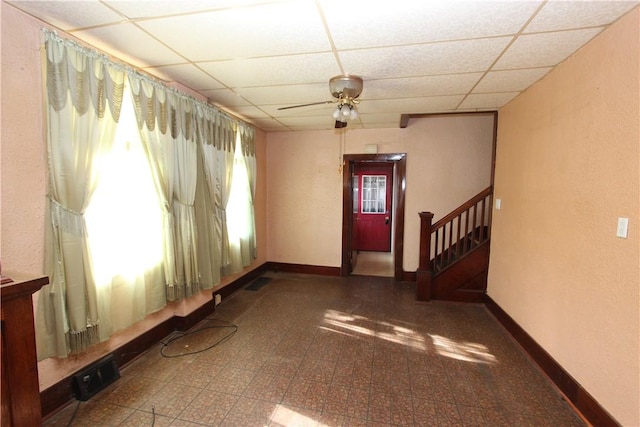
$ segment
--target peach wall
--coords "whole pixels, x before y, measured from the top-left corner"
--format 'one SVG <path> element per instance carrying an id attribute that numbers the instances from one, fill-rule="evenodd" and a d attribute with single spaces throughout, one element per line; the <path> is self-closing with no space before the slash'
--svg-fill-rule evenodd
<path id="1" fill-rule="evenodd" d="M 43 126 L 40 54 L 41 38 L 40 25 L 34 20 L 2 2 L 1 25 L 2 38 L 1 55 L 2 78 L 1 159 L 1 203 L 2 231 L 1 250 L 3 271 L 16 271 L 32 274 L 44 274 L 44 218 L 46 189 L 46 162 Z"/>
<path id="2" fill-rule="evenodd" d="M 47 188 L 46 144 L 43 128 L 43 118 L 41 69 L 42 23 L 1 2 L 2 108 L 1 124 L 2 138 L 0 147 L 1 151 L 1 251 L 3 272 L 17 271 L 36 275 L 44 273 L 44 244 L 45 204 Z M 88 363 L 107 354 L 119 345 L 132 339 L 173 315 L 187 315 L 211 300 L 211 291 L 205 291 L 187 300 L 169 305 L 166 309 L 148 316 L 144 321 L 114 335 L 112 339 L 93 348 L 82 356 L 70 357 L 64 360 L 48 359 L 39 363 L 40 387 L 44 389 Z M 257 193 L 255 202 L 258 258 L 244 273 L 266 263 L 266 137 L 264 132 L 258 130 L 256 134 L 257 152 Z M 217 288 L 224 286 L 243 273 L 225 278 Z"/>
<path id="3" fill-rule="evenodd" d="M 414 272 L 418 267 L 419 229 L 419 211 L 429 210 L 435 213 L 436 220 L 443 216 L 490 185 L 493 125 L 492 114 L 437 116 L 411 120 L 406 129 L 346 129 L 344 153 L 349 154 L 364 153 L 364 144 L 377 144 L 379 153 L 407 153 L 407 174 L 404 254 L 403 267 L 405 271 Z M 339 131 L 309 131 L 305 132 L 280 132 L 267 134 L 268 190 L 268 261 L 338 267 L 341 263 L 342 215 L 341 143 Z"/>
<path id="4" fill-rule="evenodd" d="M 640 343 L 639 252 L 640 67 L 640 11 L 636 8 L 500 111 L 495 178 L 495 197 L 502 199 L 502 209 L 494 210 L 488 294 L 542 346 L 606 409 L 623 425 L 640 425 Z M 629 217 L 628 239 L 616 238 L 617 217 Z"/>

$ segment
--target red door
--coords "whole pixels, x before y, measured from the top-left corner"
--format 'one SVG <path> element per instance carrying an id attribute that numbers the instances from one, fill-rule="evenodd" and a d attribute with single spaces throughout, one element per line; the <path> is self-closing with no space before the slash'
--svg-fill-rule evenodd
<path id="1" fill-rule="evenodd" d="M 355 250 L 389 252 L 391 248 L 391 210 L 393 165 L 374 166 L 358 165 L 354 171 L 357 178 L 358 187 L 354 189 L 354 240 L 353 245 Z"/>

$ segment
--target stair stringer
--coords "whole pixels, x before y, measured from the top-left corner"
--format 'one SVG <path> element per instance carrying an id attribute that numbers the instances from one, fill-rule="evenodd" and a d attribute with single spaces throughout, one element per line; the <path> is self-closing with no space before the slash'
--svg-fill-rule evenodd
<path id="1" fill-rule="evenodd" d="M 479 245 L 463 257 L 449 265 L 442 270 L 434 274 L 431 286 L 431 294 L 432 298 L 442 300 L 474 302 L 482 302 L 487 286 L 487 279 L 489 260 L 489 239 Z"/>

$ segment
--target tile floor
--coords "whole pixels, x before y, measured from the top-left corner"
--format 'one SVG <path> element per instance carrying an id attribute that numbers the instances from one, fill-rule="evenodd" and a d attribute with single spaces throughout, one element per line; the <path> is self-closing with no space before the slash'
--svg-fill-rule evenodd
<path id="1" fill-rule="evenodd" d="M 389 252 L 382 252 L 360 251 L 357 256 L 355 267 L 352 273 L 354 275 L 381 276 L 382 277 L 394 277 L 393 253 Z"/>
<path id="2" fill-rule="evenodd" d="M 162 347 L 160 343 L 121 371 L 122 378 L 86 402 L 73 403 L 45 422 L 46 426 L 469 426 L 580 426 L 585 425 L 482 305 L 443 302 L 415 303 L 413 283 L 395 283 L 390 278 L 357 276 L 337 278 L 269 272 L 270 282 L 257 291 L 241 290 L 218 306 L 214 314 L 193 329 L 194 333 Z M 235 335 L 210 350 L 204 350 L 231 332 L 231 328 L 209 328 L 227 324 L 223 320 L 238 325 Z"/>

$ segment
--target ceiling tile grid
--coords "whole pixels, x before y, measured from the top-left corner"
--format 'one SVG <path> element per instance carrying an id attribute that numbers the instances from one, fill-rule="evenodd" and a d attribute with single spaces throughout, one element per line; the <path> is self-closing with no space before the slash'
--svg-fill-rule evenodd
<path id="1" fill-rule="evenodd" d="M 336 108 L 327 83 L 333 75 L 354 74 L 364 78 L 364 88 L 357 105 L 360 116 L 348 124 L 348 128 L 383 128 L 400 126 L 401 115 L 494 110 L 499 109 L 541 78 L 616 20 L 638 5 L 640 1 L 572 0 L 397 0 L 392 3 L 375 0 L 352 0 L 345 2 L 330 0 L 106 0 L 66 1 L 2 0 L 3 6 L 15 7 L 79 39 L 168 83 L 176 82 L 207 98 L 212 103 L 266 131 L 333 129 L 332 111 Z M 325 101 L 330 103 L 280 110 L 284 107 Z"/>

